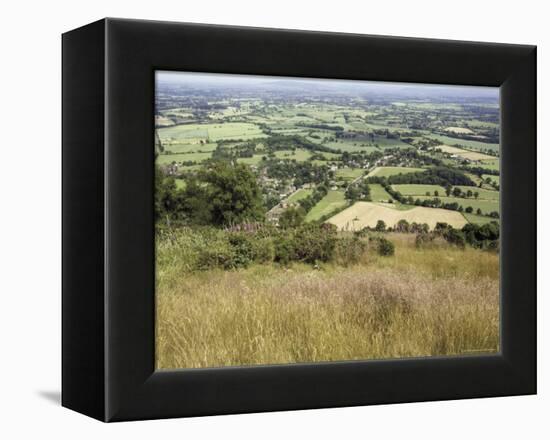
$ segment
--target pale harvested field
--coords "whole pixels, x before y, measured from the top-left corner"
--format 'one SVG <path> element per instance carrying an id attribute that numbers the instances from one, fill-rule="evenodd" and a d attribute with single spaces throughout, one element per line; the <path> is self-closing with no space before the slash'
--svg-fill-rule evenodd
<path id="1" fill-rule="evenodd" d="M 456 228 L 462 228 L 467 222 L 463 215 L 459 212 L 436 208 L 416 207 L 409 210 L 399 210 L 393 207 L 385 206 L 369 202 L 357 202 L 352 206 L 332 217 L 327 222 L 335 225 L 341 230 L 359 230 L 365 227 L 375 227 L 378 220 L 383 220 L 387 226 L 394 226 L 398 221 L 403 219 L 409 222 L 426 223 L 433 229 L 438 222 L 444 222 L 449 224 Z"/>
<path id="2" fill-rule="evenodd" d="M 369 178 L 374 176 L 381 177 L 388 177 L 394 175 L 426 171 L 422 168 L 406 167 L 389 167 L 377 167 L 371 171 L 368 175 Z"/>
<path id="3" fill-rule="evenodd" d="M 482 153 L 466 150 L 452 146 L 444 145 L 440 145 L 434 148 L 439 149 L 444 152 L 457 155 L 466 159 L 473 160 L 485 160 L 494 159 L 494 157 Z"/>
<path id="4" fill-rule="evenodd" d="M 462 127 L 448 127 L 444 129 L 446 130 L 444 131 L 451 132 L 461 134 L 472 134 L 473 132 L 471 129 Z"/>
<path id="5" fill-rule="evenodd" d="M 157 115 L 156 117 L 155 115 L 155 123 L 156 127 L 163 127 L 170 126 L 174 125 L 174 122 L 170 119 L 166 117 Z"/>

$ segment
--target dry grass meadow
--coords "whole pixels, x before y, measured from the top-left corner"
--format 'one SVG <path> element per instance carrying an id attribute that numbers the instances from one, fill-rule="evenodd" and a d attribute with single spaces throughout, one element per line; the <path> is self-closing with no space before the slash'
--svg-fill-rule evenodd
<path id="1" fill-rule="evenodd" d="M 499 285 L 498 254 L 469 248 L 461 249 L 444 244 L 438 244 L 426 249 L 417 249 L 414 244 L 414 234 L 391 234 L 391 239 L 396 245 L 395 256 L 383 257 L 368 251 L 359 263 L 347 267 L 331 264 L 317 266 L 297 264 L 285 268 L 274 264 L 255 265 L 246 269 L 187 272 L 168 245 L 158 245 L 157 290 L 157 368 L 166 369 L 348 360 L 473 354 L 499 351 Z"/>

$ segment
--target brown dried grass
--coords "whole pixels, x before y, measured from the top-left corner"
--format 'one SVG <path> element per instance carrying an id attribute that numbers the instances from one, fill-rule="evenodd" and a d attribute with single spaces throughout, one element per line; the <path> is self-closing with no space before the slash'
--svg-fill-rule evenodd
<path id="1" fill-rule="evenodd" d="M 423 250 L 416 249 L 408 235 L 397 234 L 391 238 L 396 242 L 396 256 L 387 258 L 368 254 L 362 263 L 349 268 L 327 265 L 317 270 L 309 266 L 297 265 L 289 269 L 268 265 L 236 271 L 213 271 L 191 274 L 171 270 L 157 280 L 157 368 L 192 368 L 247 365 L 453 355 L 499 351 L 499 322 L 498 255 L 472 249 L 460 250 L 446 246 Z"/>

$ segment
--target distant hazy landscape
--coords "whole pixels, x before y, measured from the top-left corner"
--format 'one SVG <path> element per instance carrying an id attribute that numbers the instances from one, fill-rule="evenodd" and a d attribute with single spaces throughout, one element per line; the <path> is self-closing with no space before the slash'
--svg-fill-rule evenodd
<path id="1" fill-rule="evenodd" d="M 157 368 L 181 368 L 487 353 L 499 350 L 499 234 L 500 228 L 499 97 L 497 88 L 403 84 L 157 72 L 155 110 L 157 287 Z"/>

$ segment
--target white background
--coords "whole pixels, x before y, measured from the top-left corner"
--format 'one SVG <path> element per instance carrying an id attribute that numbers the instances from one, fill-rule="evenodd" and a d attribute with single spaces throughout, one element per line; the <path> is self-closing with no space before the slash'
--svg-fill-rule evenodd
<path id="1" fill-rule="evenodd" d="M 549 364 L 548 335 L 548 311 L 547 250 L 550 245 L 545 219 L 549 179 L 548 110 L 549 72 L 546 51 L 549 43 L 548 18 L 542 1 L 397 1 L 317 1 L 280 0 L 122 1 L 85 0 L 84 1 L 6 1 L 1 6 L 0 71 L 1 153 L 0 192 L 0 259 L 0 335 L 2 360 L 0 364 L 0 438 L 130 438 L 134 439 L 197 438 L 378 438 L 462 439 L 467 438 L 549 438 L 548 408 L 550 387 L 547 373 Z M 390 35 L 533 44 L 538 45 L 539 73 L 539 224 L 539 396 L 393 405 L 111 424 L 103 424 L 60 407 L 60 227 L 61 33 L 106 16 Z"/>

